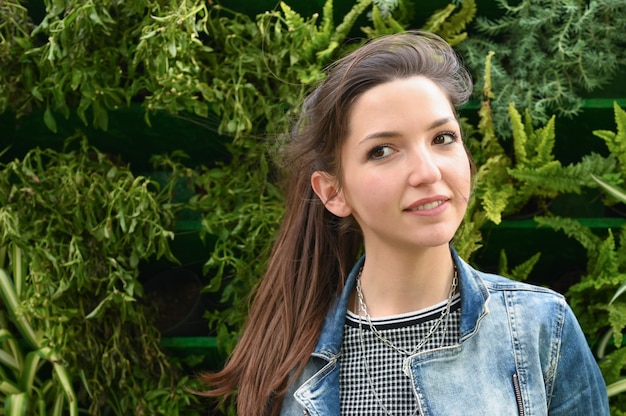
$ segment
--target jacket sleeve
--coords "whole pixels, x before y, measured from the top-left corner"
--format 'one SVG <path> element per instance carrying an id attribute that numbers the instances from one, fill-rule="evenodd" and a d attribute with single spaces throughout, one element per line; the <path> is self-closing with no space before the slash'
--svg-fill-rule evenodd
<path id="1" fill-rule="evenodd" d="M 566 305 L 561 339 L 552 388 L 552 392 L 549 396 L 549 416 L 601 416 L 610 415 L 606 385 L 598 366 L 577 320 L 570 307 Z"/>

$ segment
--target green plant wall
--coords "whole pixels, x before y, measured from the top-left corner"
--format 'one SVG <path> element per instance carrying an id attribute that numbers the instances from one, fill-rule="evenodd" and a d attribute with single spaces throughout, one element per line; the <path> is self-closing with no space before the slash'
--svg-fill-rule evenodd
<path id="1" fill-rule="evenodd" d="M 152 172 L 157 161 L 167 187 L 182 184 L 193 197 L 182 199 L 191 222 L 181 216 L 173 231 L 191 231 L 194 239 L 177 236 L 170 243 L 184 264 L 193 256 L 217 305 L 207 310 L 212 342 L 163 340 L 160 345 L 177 345 L 180 355 L 193 355 L 183 345 L 210 345 L 214 366 L 233 345 L 245 315 L 249 294 L 262 270 L 283 207 L 272 157 L 276 136 L 287 130 L 304 95 L 324 76 L 324 66 L 371 36 L 412 28 L 425 28 L 441 34 L 462 53 L 478 85 L 471 103 L 461 110 L 467 139 L 478 162 L 480 184 L 456 243 L 464 255 L 481 268 L 552 287 L 572 297 L 593 347 L 606 328 L 619 328 L 622 322 L 608 302 L 623 281 L 624 263 L 615 262 L 599 290 L 587 282 L 596 276 L 594 265 L 607 265 L 574 237 L 560 231 L 566 227 L 534 216 L 569 218 L 578 222 L 579 235 L 596 234 L 606 254 L 623 252 L 624 206 L 606 197 L 590 174 L 619 186 L 624 164 L 619 147 L 609 146 L 593 131 L 614 131 L 623 143 L 617 108 L 626 108 L 625 64 L 619 53 L 623 50 L 624 2 L 619 0 L 548 2 L 521 1 L 509 4 L 506 0 L 449 1 L 318 0 L 294 2 L 226 0 L 218 1 L 8 0 L 0 2 L 0 163 L 19 160 L 36 147 L 62 152 L 68 136 L 86 135 L 89 145 L 137 177 Z M 622 378 L 624 359 L 601 362 L 608 380 L 615 383 Z M 157 388 L 148 401 L 157 414 L 167 408 L 167 395 Z M 150 272 L 175 264 L 147 258 L 138 267 Z M 619 394 L 611 400 L 617 412 L 624 407 Z M 9 327 L 9 314 L 0 312 L 0 326 Z M 128 414 L 128 403 L 118 402 L 117 414 Z M 191 371 L 206 367 L 207 360 L 197 359 Z M 576 59 L 591 64 L 576 68 Z"/>

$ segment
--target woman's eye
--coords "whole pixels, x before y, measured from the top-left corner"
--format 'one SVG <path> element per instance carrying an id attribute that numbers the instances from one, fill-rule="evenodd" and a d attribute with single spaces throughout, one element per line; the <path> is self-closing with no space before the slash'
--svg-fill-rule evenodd
<path id="1" fill-rule="evenodd" d="M 455 133 L 449 132 L 445 133 L 443 133 L 436 136 L 432 143 L 440 145 L 450 144 L 457 141 L 457 137 Z"/>
<path id="2" fill-rule="evenodd" d="M 386 157 L 387 157 L 393 153 L 393 150 L 390 146 L 386 145 L 381 145 L 374 147 L 368 154 L 369 159 L 375 159 L 373 160 L 382 159 Z"/>

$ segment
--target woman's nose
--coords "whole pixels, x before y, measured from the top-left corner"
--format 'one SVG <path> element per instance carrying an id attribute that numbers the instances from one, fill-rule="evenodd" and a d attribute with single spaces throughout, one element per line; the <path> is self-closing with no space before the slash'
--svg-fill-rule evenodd
<path id="1" fill-rule="evenodd" d="M 410 157 L 407 158 L 409 177 L 409 186 L 418 186 L 424 184 L 431 184 L 441 179 L 441 172 L 435 156 L 430 152 L 422 148 L 412 150 Z"/>

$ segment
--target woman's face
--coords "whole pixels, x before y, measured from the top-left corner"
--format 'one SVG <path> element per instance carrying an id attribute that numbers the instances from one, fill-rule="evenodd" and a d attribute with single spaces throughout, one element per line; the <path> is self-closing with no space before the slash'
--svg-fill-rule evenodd
<path id="1" fill-rule="evenodd" d="M 395 80 L 375 87 L 362 94 L 353 104 L 349 117 L 349 134 L 342 146 L 341 160 L 343 172 L 342 186 L 335 198 L 326 194 L 327 208 L 339 216 L 353 215 L 362 230 L 367 251 L 379 248 L 397 249 L 434 247 L 450 243 L 465 214 L 471 186 L 470 163 L 462 142 L 460 128 L 449 100 L 437 85 L 426 77 L 416 76 L 411 78 Z"/>

